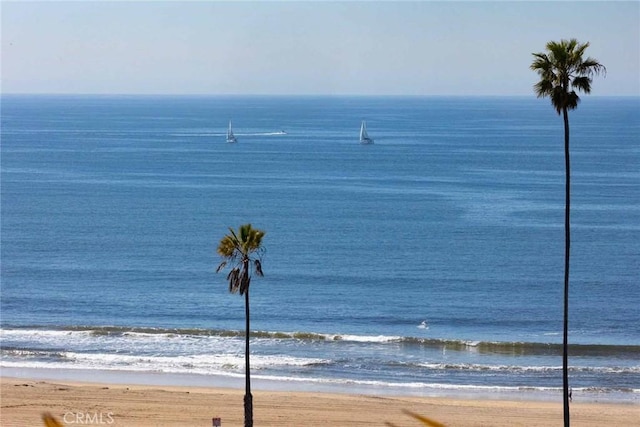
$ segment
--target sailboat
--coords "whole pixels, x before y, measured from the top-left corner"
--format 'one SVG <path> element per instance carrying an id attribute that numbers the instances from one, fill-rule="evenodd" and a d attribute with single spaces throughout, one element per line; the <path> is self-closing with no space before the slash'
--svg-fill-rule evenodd
<path id="1" fill-rule="evenodd" d="M 368 134 L 366 128 L 366 123 L 363 119 L 361 126 L 360 133 L 360 143 L 363 144 L 373 144 L 374 140 L 368 136 Z"/>
<path id="2" fill-rule="evenodd" d="M 234 134 L 232 128 L 232 123 L 230 119 L 229 124 L 229 126 L 227 131 L 226 142 L 231 143 L 236 143 L 237 141 L 237 139 Z"/>

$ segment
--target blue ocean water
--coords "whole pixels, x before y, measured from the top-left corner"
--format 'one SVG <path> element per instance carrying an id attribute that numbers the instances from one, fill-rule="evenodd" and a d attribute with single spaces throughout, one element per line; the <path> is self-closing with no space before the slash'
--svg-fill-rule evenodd
<path id="1" fill-rule="evenodd" d="M 243 298 L 229 294 L 224 274 L 215 274 L 217 241 L 232 227 L 249 222 L 265 231 L 264 278 L 253 279 L 251 291 L 253 378 L 282 385 L 411 394 L 485 392 L 560 394 L 564 230 L 564 170 L 562 121 L 546 100 L 528 98 L 25 96 L 1 96 L 1 340 L 3 373 L 54 370 L 179 375 L 208 383 L 244 375 Z M 576 397 L 639 401 L 640 377 L 640 98 L 587 97 L 572 115 L 572 239 L 570 319 L 570 381 Z M 375 145 L 358 144 L 359 125 L 364 118 Z M 238 144 L 225 143 L 226 126 L 232 118 Z"/>

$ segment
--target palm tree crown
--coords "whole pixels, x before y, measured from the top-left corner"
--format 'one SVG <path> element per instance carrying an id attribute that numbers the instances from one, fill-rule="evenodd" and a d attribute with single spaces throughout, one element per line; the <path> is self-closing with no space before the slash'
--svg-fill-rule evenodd
<path id="1" fill-rule="evenodd" d="M 218 253 L 225 259 L 217 268 L 216 272 L 222 271 L 230 261 L 233 266 L 227 277 L 229 284 L 229 292 L 234 293 L 238 292 L 243 296 L 248 289 L 250 284 L 250 268 L 252 264 L 255 272 L 259 276 L 263 276 L 260 258 L 261 252 L 264 250 L 261 245 L 261 241 L 266 232 L 258 229 L 252 228 L 251 224 L 246 224 L 239 227 L 237 234 L 232 228 L 229 228 L 230 234 L 224 236 L 221 240 L 217 249 Z M 258 257 L 252 258 L 253 253 L 258 253 Z"/>
<path id="2" fill-rule="evenodd" d="M 545 53 L 533 53 L 534 60 L 530 68 L 537 72 L 541 78 L 539 82 L 533 86 L 538 97 L 550 97 L 553 106 L 559 114 L 565 109 L 572 110 L 576 108 L 580 100 L 575 90 L 588 94 L 591 92 L 592 76 L 602 73 L 606 73 L 606 68 L 596 60 L 589 57 L 583 59 L 584 52 L 589 47 L 589 43 L 580 43 L 575 39 L 556 41 L 547 42 Z"/>

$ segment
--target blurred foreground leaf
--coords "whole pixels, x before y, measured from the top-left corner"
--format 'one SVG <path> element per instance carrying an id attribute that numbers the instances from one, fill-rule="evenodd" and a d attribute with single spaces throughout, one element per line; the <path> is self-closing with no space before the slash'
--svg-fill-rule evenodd
<path id="1" fill-rule="evenodd" d="M 45 426 L 48 427 L 64 427 L 62 423 L 55 418 L 51 413 L 46 412 L 42 414 L 42 418 Z"/>
<path id="2" fill-rule="evenodd" d="M 437 421 L 407 410 L 403 410 L 404 413 L 420 421 L 426 426 L 435 427 L 446 427 L 445 425 Z M 389 427 L 397 427 L 395 424 L 388 422 L 384 423 Z"/>

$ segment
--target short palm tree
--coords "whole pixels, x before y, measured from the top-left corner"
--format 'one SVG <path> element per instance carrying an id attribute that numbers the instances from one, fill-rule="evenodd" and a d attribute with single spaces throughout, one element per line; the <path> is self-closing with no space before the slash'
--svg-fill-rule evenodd
<path id="1" fill-rule="evenodd" d="M 251 224 L 246 224 L 239 227 L 238 232 L 234 231 L 233 228 L 229 228 L 230 233 L 222 238 L 217 249 L 218 254 L 224 259 L 215 272 L 219 272 L 231 263 L 231 269 L 227 276 L 230 293 L 238 293 L 245 298 L 245 318 L 246 322 L 245 345 L 245 395 L 244 399 L 245 421 L 245 427 L 253 427 L 253 410 L 250 380 L 250 353 L 249 349 L 250 325 L 249 292 L 252 271 L 259 276 L 263 276 L 261 261 L 261 256 L 264 250 L 261 244 L 265 232 L 258 229 L 252 228 Z"/>
<path id="2" fill-rule="evenodd" d="M 568 369 L 568 310 L 569 286 L 570 231 L 570 158 L 569 143 L 570 137 L 568 111 L 577 108 L 580 99 L 575 90 L 589 94 L 591 90 L 592 76 L 602 73 L 606 73 L 606 68 L 596 60 L 589 57 L 583 58 L 584 53 L 590 43 L 580 43 L 576 39 L 547 42 L 545 53 L 533 53 L 534 60 L 530 68 L 538 73 L 540 81 L 533 86 L 537 97 L 550 97 L 553 106 L 559 115 L 563 114 L 564 124 L 565 186 L 565 246 L 564 269 L 564 318 L 563 341 L 563 387 L 564 421 L 565 427 L 569 427 L 569 396 Z"/>

